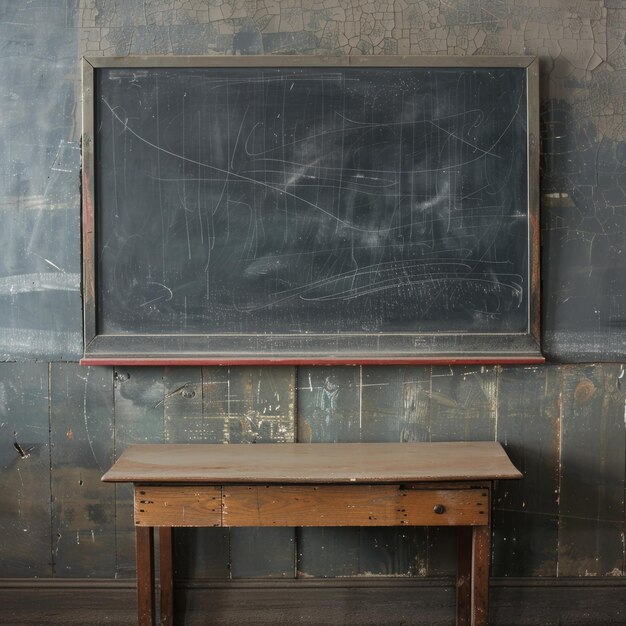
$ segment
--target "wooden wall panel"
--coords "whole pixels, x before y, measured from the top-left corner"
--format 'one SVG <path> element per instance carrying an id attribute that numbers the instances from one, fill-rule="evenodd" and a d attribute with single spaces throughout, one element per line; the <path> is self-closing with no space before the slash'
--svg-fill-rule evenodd
<path id="1" fill-rule="evenodd" d="M 495 439 L 497 407 L 497 369 L 492 366 L 437 366 L 432 368 L 432 376 L 430 392 L 430 422 L 429 433 L 430 441 L 491 441 Z M 457 564 L 457 552 L 456 529 L 444 528 L 428 528 L 428 559 L 427 570 L 429 575 L 455 575 Z"/>
<path id="2" fill-rule="evenodd" d="M 55 575 L 74 578 L 87 577 L 112 578 L 116 573 L 115 552 L 116 541 L 115 524 L 115 486 L 100 482 L 101 476 L 114 462 L 113 371 L 109 368 L 87 368 L 74 363 L 53 363 L 50 372 L 52 528 L 53 536 L 53 559 Z"/>
<path id="3" fill-rule="evenodd" d="M 624 404 L 623 369 L 620 365 L 518 367 L 471 369 L 427 368 L 303 368 L 299 372 L 302 419 L 297 428 L 302 437 L 323 436 L 333 440 L 363 440 L 493 438 L 496 434 L 527 477 L 519 483 L 500 483 L 494 502 L 494 575 L 502 576 L 604 575 L 623 571 Z M 38 494 L 29 522 L 47 555 L 21 559 L 5 550 L 2 570 L 18 575 L 51 573 L 50 557 L 53 549 L 57 576 L 106 576 L 112 567 L 119 577 L 133 575 L 133 544 L 130 496 L 119 486 L 115 505 L 99 482 L 100 471 L 112 458 L 112 435 L 117 455 L 129 442 L 284 440 L 293 432 L 293 368 L 133 368 L 129 369 L 83 368 L 75 364 L 52 364 L 48 393 L 47 366 L 4 364 L 2 368 L 2 428 L 10 444 L 2 475 L 5 487 L 25 476 L 28 464 L 42 454 L 35 487 Z M 455 545 L 444 529 L 363 529 L 309 529 L 299 532 L 299 575 L 420 574 L 438 575 L 453 573 Z M 245 529 L 232 541 L 223 529 L 213 536 L 210 529 L 177 538 L 179 578 L 234 576 L 293 576 L 294 567 L 294 533 L 283 529 Z M 52 453 L 47 461 L 47 393 L 50 397 Z M 35 435 L 24 447 L 21 432 Z M 47 508 L 46 493 L 55 499 L 52 511 Z M 287 397 L 287 414 L 282 413 L 280 397 Z M 18 533 L 7 545 L 20 546 Z M 41 471 L 51 480 L 49 488 L 41 478 Z"/>
<path id="4" fill-rule="evenodd" d="M 184 409 L 184 422 L 192 427 L 179 434 L 179 442 L 191 441 L 220 444 L 261 441 L 271 441 L 273 437 L 289 439 L 293 430 L 293 418 L 288 415 L 293 412 L 293 368 L 276 368 L 276 376 L 272 377 L 272 371 L 252 368 L 204 367 L 201 371 L 201 415 L 194 406 L 193 417 Z M 217 529 L 187 529 L 176 532 L 176 552 L 185 556 L 177 574 L 182 577 L 226 577 L 238 575 L 237 568 L 244 572 L 254 571 L 256 575 L 282 576 L 285 570 L 293 570 L 293 530 L 283 530 L 254 536 L 254 529 L 239 529 L 235 531 Z M 258 539 L 261 543 L 266 539 L 274 548 L 263 554 L 252 546 Z M 281 404 L 281 392 L 285 401 Z M 235 570 L 231 572 L 231 563 Z"/>
<path id="5" fill-rule="evenodd" d="M 428 366 L 405 367 L 402 385 L 402 415 L 400 423 L 400 442 L 422 441 L 426 442 L 430 440 L 431 413 L 431 376 L 432 368 Z M 425 576 L 428 572 L 428 538 L 432 529 L 418 527 L 397 538 L 403 541 L 408 540 L 410 546 L 410 558 L 407 574 Z"/>
<path id="6" fill-rule="evenodd" d="M 431 405 L 431 367 L 427 366 L 405 367 L 402 391 L 402 416 L 400 424 L 400 441 L 409 442 L 430 441 Z"/>
<path id="7" fill-rule="evenodd" d="M 302 367 L 298 369 L 297 422 L 298 442 L 360 442 L 361 399 L 360 394 L 360 367 L 330 367 Z M 361 531 L 355 528 L 305 528 L 297 530 L 297 544 L 298 556 L 297 571 L 299 577 L 320 576 L 324 577 L 351 576 L 360 573 Z"/>
<path id="8" fill-rule="evenodd" d="M 203 408 L 203 400 L 202 369 L 195 367 L 165 367 L 163 373 L 164 396 L 163 400 L 164 414 L 164 431 L 163 438 L 165 443 L 208 443 L 205 434 Z"/>
<path id="9" fill-rule="evenodd" d="M 202 375 L 202 413 L 201 434 L 204 441 L 208 443 L 230 443 L 230 378 L 229 367 L 205 367 L 201 369 Z"/>
<path id="10" fill-rule="evenodd" d="M 466 368 L 434 368 L 432 378 L 429 368 L 304 368 L 299 372 L 302 421 L 297 429 L 303 438 L 315 433 L 334 439 L 363 440 L 493 438 L 495 433 L 527 477 L 519 483 L 500 483 L 494 502 L 494 575 L 503 576 L 567 576 L 616 574 L 623 572 L 624 466 L 624 377 L 622 365 L 512 367 L 476 369 Z M 99 481 L 100 470 L 109 462 L 113 435 L 117 455 L 129 442 L 283 440 L 293 433 L 293 368 L 223 368 L 137 368 L 113 370 L 58 363 L 50 366 L 50 392 L 47 365 L 2 364 L 0 374 L 0 422 L 6 446 L 1 479 L 6 493 L 19 493 L 22 515 L 26 504 L 33 510 L 23 518 L 11 499 L 3 509 L 8 540 L 3 537 L 2 571 L 17 575 L 51 575 L 52 550 L 58 576 L 106 576 L 112 567 L 118 577 L 132 576 L 134 569 L 131 497 L 120 487 L 114 504 Z M 454 566 L 454 544 L 441 529 L 415 529 L 415 533 L 377 529 L 310 529 L 299 533 L 299 576 L 326 576 L 372 574 L 450 574 Z M 222 530 L 220 537 L 201 533 L 177 539 L 179 578 L 271 576 L 288 577 L 294 574 L 294 531 L 249 529 L 232 541 Z M 36 540 L 25 549 L 14 516 L 28 520 L 27 530 Z M 48 393 L 50 397 L 52 452 L 48 459 Z M 287 414 L 282 413 L 280 397 L 289 397 Z M 111 547 L 115 519 L 115 552 Z"/>
<path id="11" fill-rule="evenodd" d="M 205 367 L 202 371 L 203 420 L 202 425 L 204 440 L 225 443 L 262 443 L 294 441 L 295 415 L 295 367 L 275 367 Z"/>
<path id="12" fill-rule="evenodd" d="M 436 366 L 432 371 L 430 427 L 430 441 L 493 441 L 495 437 L 495 430 L 497 410 L 496 368 L 492 366 Z"/>
<path id="13" fill-rule="evenodd" d="M 0 575 L 7 577 L 48 576 L 52 574 L 51 551 L 50 471 L 48 385 L 48 365 L 44 363 L 1 363 L 0 371 Z"/>
<path id="14" fill-rule="evenodd" d="M 387 366 L 367 366 L 362 368 L 361 377 L 361 391 L 360 442 L 401 442 L 401 428 L 403 417 L 403 395 L 405 367 Z M 424 368 L 427 372 L 430 368 Z"/>
<path id="15" fill-rule="evenodd" d="M 272 367 L 229 367 L 229 405 L 230 435 L 232 443 L 274 443 L 294 441 L 295 418 L 295 368 L 288 366 L 276 366 Z"/>
<path id="16" fill-rule="evenodd" d="M 371 366 L 362 368 L 361 385 L 361 441 L 402 441 L 403 427 L 410 418 L 406 411 L 404 396 L 405 386 L 415 386 L 415 381 L 430 381 L 430 367 L 416 367 Z M 360 572 L 375 575 L 401 575 L 405 576 L 423 574 L 426 554 L 426 544 L 427 530 L 417 527 L 405 528 L 366 528 L 361 530 L 360 556 L 359 560 Z"/>
<path id="17" fill-rule="evenodd" d="M 341 366 L 332 367 L 299 367 L 298 372 L 298 384 L 297 407 L 298 412 L 297 429 L 297 441 L 302 442 L 353 442 L 360 441 L 360 420 L 361 412 L 359 387 L 361 371 L 359 367 Z"/>
<path id="18" fill-rule="evenodd" d="M 115 447 L 116 459 L 128 445 L 146 443 L 162 443 L 164 428 L 164 409 L 165 391 L 163 369 L 156 367 L 115 368 L 114 375 Z M 116 487 L 116 571 L 119 578 L 135 576 L 134 530 L 133 515 L 133 498 L 132 485 L 119 483 Z"/>
<path id="19" fill-rule="evenodd" d="M 270 367 L 229 367 L 227 407 L 228 431 L 229 441 L 233 443 L 277 443 L 294 441 L 295 421 L 295 368 L 286 366 Z M 295 566 L 294 544 L 296 531 L 292 528 L 232 528 L 230 532 L 230 565 L 232 578 L 261 577 L 293 577 Z"/>
<path id="20" fill-rule="evenodd" d="M 522 481 L 501 481 L 495 490 L 493 509 L 493 575 L 498 576 L 557 576 L 557 560 L 560 440 L 562 370 L 557 366 L 539 367 L 503 367 L 499 375 L 499 394 L 497 436 L 516 466 L 525 475 Z"/>
<path id="21" fill-rule="evenodd" d="M 624 392 L 618 386 L 619 377 L 623 371 L 619 365 L 591 365 L 587 366 L 564 366 L 563 371 L 563 404 L 561 450 L 561 475 L 559 519 L 558 572 L 559 576 L 578 576 L 623 575 L 624 485 L 625 446 L 624 417 Z"/>
<path id="22" fill-rule="evenodd" d="M 190 367 L 169 367 L 164 369 L 164 440 L 169 443 L 223 443 L 223 428 L 214 431 L 215 420 L 205 419 L 204 387 L 203 369 Z M 206 578 L 227 578 L 230 572 L 229 555 L 229 531 L 221 528 L 180 528 L 174 530 L 174 558 L 175 576 L 179 579 Z M 228 369 L 218 370 L 227 375 Z M 222 388 L 227 388 L 227 377 Z"/>

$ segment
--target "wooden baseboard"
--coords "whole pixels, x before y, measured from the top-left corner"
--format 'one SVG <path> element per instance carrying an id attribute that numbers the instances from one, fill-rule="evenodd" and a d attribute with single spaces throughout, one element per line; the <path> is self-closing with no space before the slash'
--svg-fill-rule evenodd
<path id="1" fill-rule="evenodd" d="M 451 626 L 454 622 L 454 584 L 448 579 L 359 578 L 343 579 L 192 581 L 178 583 L 176 591 L 177 608 L 185 610 L 185 625 L 258 626 L 268 625 L 355 626 Z M 626 624 L 626 578 L 584 578 L 578 579 L 535 578 L 531 579 L 492 579 L 491 584 L 491 626 L 610 626 Z M 114 624 L 120 626 L 135 624 L 135 595 L 134 580 L 0 579 L 1 622 L 18 626 L 49 624 L 61 626 Z"/>

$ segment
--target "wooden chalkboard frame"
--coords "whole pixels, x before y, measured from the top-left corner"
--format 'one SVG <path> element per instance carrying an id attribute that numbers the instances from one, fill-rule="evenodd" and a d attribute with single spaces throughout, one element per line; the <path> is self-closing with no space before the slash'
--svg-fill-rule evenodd
<path id="1" fill-rule="evenodd" d="M 343 56 L 265 56 L 92 57 L 83 59 L 82 200 L 83 258 L 84 354 L 81 363 L 88 365 L 206 365 L 332 364 L 537 363 L 544 361 L 540 347 L 540 301 L 539 182 L 539 93 L 538 60 L 534 57 L 487 57 Z M 96 235 L 94 218 L 100 207 L 94 205 L 98 165 L 95 161 L 94 141 L 96 136 L 94 90 L 96 75 L 100 68 L 187 68 L 191 67 L 336 67 L 521 68 L 525 70 L 527 101 L 527 213 L 529 290 L 528 297 L 528 326 L 524 333 L 452 333 L 404 334 L 366 334 L 359 332 L 324 334 L 275 334 L 269 335 L 211 334 L 210 329 L 204 335 L 164 334 L 152 335 L 100 333 L 97 326 Z"/>

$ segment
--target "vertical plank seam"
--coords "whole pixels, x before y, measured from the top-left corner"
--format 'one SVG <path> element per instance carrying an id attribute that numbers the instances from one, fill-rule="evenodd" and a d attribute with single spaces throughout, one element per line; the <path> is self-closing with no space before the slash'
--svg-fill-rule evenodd
<path id="1" fill-rule="evenodd" d="M 293 421 L 293 437 L 294 443 L 298 443 L 299 423 L 299 380 L 300 368 L 297 366 L 293 366 L 293 401 L 292 405 Z M 293 535 L 293 578 L 298 579 L 298 552 L 300 541 L 300 532 L 298 528 L 295 528 Z"/>
<path id="2" fill-rule="evenodd" d="M 495 559 L 495 550 L 496 544 L 494 532 L 494 509 L 496 497 L 494 497 L 495 483 L 492 481 L 489 491 L 489 509 L 490 547 L 490 555 L 489 555 L 491 570 L 492 572 Z M 499 394 L 502 370 L 502 366 L 496 364 L 495 369 L 495 383 L 494 398 L 495 410 L 494 441 L 499 442 Z"/>
<path id="3" fill-rule="evenodd" d="M 362 441 L 362 431 L 363 409 L 363 366 L 359 364 L 359 426 L 359 441 Z"/>
<path id="4" fill-rule="evenodd" d="M 204 386 L 204 378 L 205 368 L 200 366 L 200 429 L 200 433 L 201 441 L 205 442 L 206 430 L 205 409 Z"/>
<path id="5" fill-rule="evenodd" d="M 224 431 L 223 435 L 225 439 L 227 434 L 229 439 L 222 442 L 224 443 L 230 443 L 231 410 L 231 377 L 232 367 L 228 365 L 226 370 L 227 374 L 227 401 L 226 406 L 227 416 L 225 422 Z M 227 528 L 228 542 L 228 579 L 233 580 L 232 565 L 232 528 Z"/>
<path id="6" fill-rule="evenodd" d="M 607 458 L 606 456 L 608 419 L 610 402 L 606 368 L 611 366 L 599 367 L 600 372 L 602 395 L 601 416 L 599 434 L 600 451 L 599 468 L 601 476 L 607 477 Z M 595 557 L 598 564 L 598 569 L 597 574 L 603 572 L 606 576 L 606 563 L 603 558 L 604 556 L 601 546 L 600 536 L 601 532 L 600 525 L 602 514 L 601 506 L 604 497 L 602 493 L 602 486 L 596 492 L 597 495 L 595 517 L 596 521 L 595 526 Z"/>
<path id="7" fill-rule="evenodd" d="M 294 390 L 293 395 L 293 403 L 292 407 L 294 426 L 294 443 L 299 443 L 299 379 L 300 369 L 298 366 L 294 366 L 294 373 L 293 386 Z"/>
<path id="8" fill-rule="evenodd" d="M 362 425 L 363 403 L 362 404 L 363 396 L 363 366 L 359 365 L 358 393 L 359 433 L 358 441 L 362 441 Z M 358 536 L 358 546 L 356 570 L 358 575 L 363 575 L 363 560 L 364 532 L 362 528 L 357 528 Z M 345 91 L 344 93 L 344 99 L 345 97 Z"/>
<path id="9" fill-rule="evenodd" d="M 428 376 L 428 392 L 427 399 L 428 403 L 427 416 L 428 421 L 427 426 L 427 437 L 426 441 L 431 442 L 432 440 L 432 405 L 433 383 L 433 366 L 427 366 Z M 425 564 L 426 576 L 430 575 L 431 569 L 430 558 L 431 548 L 431 527 L 426 526 L 424 531 L 425 535 Z"/>
<path id="10" fill-rule="evenodd" d="M 500 384 L 501 378 L 502 366 L 496 364 L 495 371 L 495 379 L 494 402 L 495 406 L 494 410 L 495 414 L 494 435 L 494 441 L 499 441 L 499 394 Z"/>
<path id="11" fill-rule="evenodd" d="M 427 402 L 428 406 L 427 411 L 427 437 L 426 441 L 432 441 L 432 414 L 433 404 L 432 400 L 433 388 L 433 365 L 427 366 L 428 378 L 428 393 Z"/>
<path id="12" fill-rule="evenodd" d="M 560 574 L 560 561 L 562 525 L 561 497 L 562 479 L 562 463 L 563 441 L 563 413 L 564 397 L 565 373 L 565 366 L 557 366 L 557 370 L 559 378 L 558 422 L 558 459 L 557 492 L 558 514 L 557 535 L 556 558 L 556 577 L 559 578 Z"/>
<path id="13" fill-rule="evenodd" d="M 116 457 L 115 445 L 116 437 L 115 418 L 115 414 L 114 367 L 109 367 L 109 377 L 111 405 L 111 411 L 112 443 L 112 453 L 113 457 L 110 461 L 112 465 Z M 117 578 L 118 569 L 117 562 L 117 534 L 116 530 L 117 516 L 117 502 L 114 489 L 113 496 L 113 547 L 114 553 L 113 570 L 113 577 Z"/>
<path id="14" fill-rule="evenodd" d="M 114 550 L 114 576 L 116 580 L 119 575 L 119 551 L 117 525 L 118 523 L 118 484 L 114 484 L 113 505 Z M 116 406 L 116 393 L 115 393 L 117 381 L 115 367 L 111 367 L 111 383 L 112 405 L 113 439 L 113 461 L 117 460 L 117 426 L 116 419 L 117 415 Z"/>
<path id="15" fill-rule="evenodd" d="M 231 414 L 231 373 L 232 369 L 229 365 L 227 368 L 227 415 L 226 424 L 224 428 L 224 434 L 228 436 L 226 443 L 230 443 L 230 436 Z M 230 559 L 229 561 L 229 568 L 230 566 Z M 229 533 L 230 536 L 230 530 Z"/>
<path id="16" fill-rule="evenodd" d="M 624 475 L 625 479 L 623 492 L 622 507 L 622 518 L 624 521 L 622 528 L 622 572 L 626 574 L 626 461 L 624 464 Z M 623 404 L 623 420 L 625 425 L 624 434 L 624 448 L 626 451 L 626 399 L 621 392 L 621 382 L 624 378 L 625 370 L 625 365 L 621 363 L 616 382 L 616 388 L 618 395 L 623 402 L 619 404 L 621 408 Z"/>
<path id="17" fill-rule="evenodd" d="M 52 363 L 48 361 L 47 368 L 47 385 L 48 407 L 48 452 L 49 474 L 49 519 L 50 527 L 49 531 L 50 543 L 50 569 L 51 577 L 54 578 L 56 573 L 54 549 L 54 545 L 53 494 L 52 465 L 52 409 L 51 386 Z"/>
<path id="18" fill-rule="evenodd" d="M 169 365 L 162 368 L 162 394 L 163 392 L 162 401 L 161 400 L 163 409 L 162 416 L 162 441 L 165 443 L 169 443 L 169 436 L 166 423 L 168 411 L 166 405 L 168 401 L 169 397 L 169 392 L 167 388 L 168 374 L 170 369 Z M 177 381 L 177 385 L 178 385 L 180 381 Z"/>

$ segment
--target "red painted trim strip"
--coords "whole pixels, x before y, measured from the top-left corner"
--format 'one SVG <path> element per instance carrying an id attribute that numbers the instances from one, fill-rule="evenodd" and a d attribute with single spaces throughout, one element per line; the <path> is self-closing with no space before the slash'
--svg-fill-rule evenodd
<path id="1" fill-rule="evenodd" d="M 291 366 L 318 365 L 322 366 L 343 365 L 431 365 L 435 364 L 466 365 L 528 364 L 540 364 L 545 362 L 544 358 L 539 356 L 525 357 L 504 357 L 486 356 L 484 357 L 460 357 L 456 358 L 444 357 L 421 357 L 359 358 L 350 359 L 346 358 L 284 358 L 255 358 L 251 357 L 237 358 L 232 357 L 216 358 L 193 358 L 103 357 L 86 357 L 80 360 L 80 365 L 91 366 L 215 366 L 219 365 L 230 366 L 272 366 L 276 365 Z"/>

